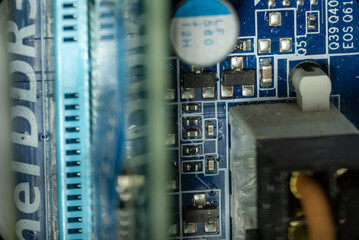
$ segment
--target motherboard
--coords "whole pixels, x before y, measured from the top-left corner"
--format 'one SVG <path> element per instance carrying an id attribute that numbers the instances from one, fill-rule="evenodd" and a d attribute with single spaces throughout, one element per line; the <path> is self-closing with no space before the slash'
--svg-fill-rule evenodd
<path id="1" fill-rule="evenodd" d="M 166 141 L 167 148 L 170 154 L 175 178 L 170 181 L 168 188 L 174 217 L 169 231 L 172 239 L 253 239 L 233 235 L 234 224 L 245 224 L 232 219 L 237 196 L 232 194 L 231 162 L 230 158 L 232 149 L 231 136 L 230 110 L 237 105 L 287 103 L 296 99 L 296 95 L 290 79 L 297 66 L 303 63 L 308 63 L 319 67 L 328 75 L 332 83 L 330 100 L 355 126 L 359 127 L 358 95 L 359 85 L 359 70 L 357 66 L 359 59 L 359 1 L 317 0 L 249 0 L 241 1 L 229 0 L 224 3 L 231 5 L 238 18 L 238 29 L 231 29 L 239 34 L 234 47 L 228 56 L 211 66 L 199 67 L 192 63 L 188 64 L 185 52 L 175 54 L 168 58 L 171 72 L 173 88 L 169 88 L 166 96 L 172 115 L 170 121 L 174 123 Z M 206 15 L 203 10 L 196 15 L 186 17 L 181 26 L 189 26 L 180 37 L 184 45 L 195 41 L 191 38 L 210 31 L 228 31 L 225 27 L 210 23 L 211 19 L 201 18 L 198 14 Z M 175 20 L 180 13 L 185 2 L 175 4 L 173 14 Z M 192 57 L 205 61 L 211 57 L 205 54 Z M 199 54 L 195 48 L 199 46 L 194 43 L 191 50 L 195 54 Z M 242 190 L 245 196 L 246 184 L 242 183 Z M 207 25 L 204 31 L 201 25 Z M 241 174 L 250 174 L 245 171 Z"/>
<path id="2" fill-rule="evenodd" d="M 9 183 L 17 219 L 8 223 L 14 227 L 13 235 L 20 239 L 142 239 L 276 240 L 359 239 L 359 192 L 359 106 L 359 0 L 46 0 L 0 1 L 8 17 L 7 28 L 8 46 L 8 74 L 12 84 L 5 89 L 11 98 L 12 149 L 11 166 L 14 173 L 14 184 Z M 313 199 L 314 194 L 303 195 L 303 179 L 320 194 L 322 201 L 309 201 L 311 208 L 303 208 L 306 199 Z M 328 229 L 333 238 L 309 238 L 319 229 Z M 309 220 L 324 208 L 329 213 L 314 225 Z"/>

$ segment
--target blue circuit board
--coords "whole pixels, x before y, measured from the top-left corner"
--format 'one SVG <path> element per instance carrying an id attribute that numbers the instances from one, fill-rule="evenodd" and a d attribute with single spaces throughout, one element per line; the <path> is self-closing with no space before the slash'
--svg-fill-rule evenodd
<path id="1" fill-rule="evenodd" d="M 297 6 L 297 1 L 290 0 L 289 5 L 283 6 L 283 1 L 275 1 L 276 5 L 268 8 L 268 0 L 229 0 L 238 15 L 240 25 L 239 40 L 251 42 L 245 51 L 236 49 L 224 60 L 202 70 L 215 72 L 218 80 L 214 89 L 204 92 L 200 87 L 189 91 L 182 88 L 181 74 L 191 71 L 191 67 L 174 56 L 169 57 L 171 72 L 174 77 L 173 97 L 168 103 L 172 110 L 172 118 L 175 123 L 175 142 L 168 146 L 176 172 L 176 184 L 170 193 L 175 211 L 176 223 L 170 239 L 231 239 L 230 195 L 231 191 L 231 181 L 229 168 L 230 130 L 228 115 L 229 110 L 232 106 L 250 103 L 293 100 L 295 96 L 289 81 L 290 73 L 298 63 L 305 61 L 313 61 L 319 64 L 331 78 L 333 86 L 331 100 L 349 120 L 359 127 L 358 95 L 359 89 L 359 70 L 356 65 L 359 61 L 359 3 L 354 0 L 319 0 L 314 6 L 310 0 L 304 0 L 304 5 Z M 13 1 L 9 22 L 12 83 L 12 99 L 14 157 L 13 168 L 16 173 L 15 200 L 18 211 L 18 216 L 16 232 L 19 239 L 53 239 L 57 228 L 56 175 L 54 169 L 56 165 L 55 148 L 56 142 L 54 92 L 54 65 L 53 52 L 54 46 L 52 6 L 51 1 Z M 194 205 L 194 195 L 205 195 L 206 205 L 217 207 L 219 215 L 215 226 L 206 231 L 206 224 L 200 223 L 195 226 L 185 226 L 182 208 Z M 243 58 L 243 69 L 255 69 L 256 77 L 255 84 L 247 88 L 236 86 L 229 90 L 222 87 L 222 72 L 231 69 L 231 60 L 234 56 Z M 269 59 L 273 67 L 273 82 L 268 86 L 263 87 L 260 83 L 260 69 L 261 59 Z M 280 26 L 269 26 L 269 14 L 279 12 L 282 18 Z M 271 51 L 266 53 L 259 52 L 259 41 L 270 39 Z M 280 39 L 291 39 L 291 51 L 282 52 L 280 48 Z M 316 17 L 315 29 L 308 29 L 308 15 Z M 191 137 L 186 136 L 187 130 L 198 129 L 198 135 Z M 200 123 L 193 125 L 184 123 L 190 118 L 197 118 Z M 208 124 L 213 124 L 213 135 L 207 135 Z M 198 147 L 198 152 L 185 153 L 192 146 Z M 113 40 L 108 38 L 99 40 L 104 45 Z M 105 60 L 99 71 L 107 71 Z M 215 160 L 211 171 L 207 160 Z M 21 205 L 28 200 L 31 204 Z"/>
<path id="2" fill-rule="evenodd" d="M 54 108 L 53 86 L 54 82 L 53 47 L 53 36 L 49 23 L 52 18 L 51 3 L 46 1 L 9 1 L 9 33 L 10 70 L 12 85 L 12 115 L 14 160 L 12 164 L 16 179 L 14 193 L 14 201 L 17 208 L 16 233 L 18 239 L 53 239 L 55 234 L 51 226 L 55 224 L 57 218 L 56 197 L 56 174 L 52 174 L 51 169 L 56 163 L 56 159 L 52 157 L 55 151 Z"/>
<path id="3" fill-rule="evenodd" d="M 359 128 L 359 69 L 357 65 L 359 61 L 359 1 L 320 0 L 316 1 L 304 0 L 302 5 L 297 5 L 300 1 L 274 1 L 275 5 L 269 6 L 269 0 L 229 0 L 238 15 L 240 26 L 240 33 L 238 39 L 249 43 L 246 48 L 234 49 L 232 53 L 224 60 L 211 67 L 207 67 L 201 70 L 215 72 L 217 79 L 214 89 L 195 88 L 191 89 L 183 89 L 182 74 L 191 71 L 191 66 L 181 62 L 175 55 L 169 58 L 171 72 L 175 79 L 174 88 L 169 90 L 170 95 L 169 102 L 173 112 L 173 120 L 176 124 L 175 133 L 175 141 L 169 139 L 170 144 L 169 149 L 173 157 L 173 164 L 176 169 L 176 176 L 177 186 L 173 187 L 170 194 L 173 199 L 176 219 L 175 224 L 171 229 L 172 239 L 231 239 L 230 190 L 231 181 L 229 168 L 230 130 L 228 114 L 231 107 L 240 104 L 264 102 L 290 101 L 294 100 L 296 96 L 290 84 L 290 73 L 298 64 L 304 61 L 312 61 L 320 65 L 330 78 L 332 82 L 331 102 L 350 120 Z M 213 231 L 205 231 L 204 224 L 199 223 L 195 226 L 189 226 L 184 221 L 184 207 L 194 206 L 194 197 L 198 194 L 206 194 L 206 204 L 218 208 L 217 228 Z M 254 69 L 256 74 L 254 86 L 234 86 L 228 89 L 222 86 L 222 72 L 231 69 L 231 58 L 242 57 L 243 69 Z M 273 68 L 271 85 L 261 86 L 261 59 L 269 59 Z M 274 13 L 281 15 L 281 25 L 270 26 L 269 18 Z M 263 52 L 259 49 L 261 40 L 270 40 L 271 51 Z M 290 39 L 291 46 L 285 51 L 280 47 L 282 39 Z M 208 121 L 214 124 L 214 134 L 210 136 L 206 133 Z M 194 118 L 198 119 L 199 123 L 194 126 L 186 122 Z M 188 137 L 187 130 L 197 129 L 197 134 Z M 216 161 L 209 172 L 208 157 Z M 316 19 L 314 23 L 308 21 L 309 17 Z M 188 152 L 188 147 L 193 147 L 192 151 Z"/>

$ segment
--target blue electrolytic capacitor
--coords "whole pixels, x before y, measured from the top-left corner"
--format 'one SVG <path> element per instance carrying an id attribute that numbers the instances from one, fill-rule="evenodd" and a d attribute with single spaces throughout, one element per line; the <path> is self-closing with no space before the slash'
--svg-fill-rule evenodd
<path id="1" fill-rule="evenodd" d="M 172 44 L 177 55 L 181 60 L 189 64 L 199 66 L 211 66 L 224 59 L 233 49 L 238 37 L 239 29 L 239 23 L 237 15 L 231 5 L 227 2 L 216 0 L 187 0 L 180 5 L 174 15 L 172 20 L 170 33 Z"/>

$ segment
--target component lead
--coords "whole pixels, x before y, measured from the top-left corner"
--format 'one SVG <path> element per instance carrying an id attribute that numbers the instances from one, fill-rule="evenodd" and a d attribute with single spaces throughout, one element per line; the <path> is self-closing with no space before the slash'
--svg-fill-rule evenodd
<path id="1" fill-rule="evenodd" d="M 283 6 L 289 6 L 290 4 L 290 0 L 283 0 L 282 3 Z"/>
<path id="2" fill-rule="evenodd" d="M 318 0 L 311 0 L 311 5 L 318 5 Z"/>
<path id="3" fill-rule="evenodd" d="M 276 5 L 275 0 L 268 0 L 268 6 L 271 7 L 275 7 Z"/>

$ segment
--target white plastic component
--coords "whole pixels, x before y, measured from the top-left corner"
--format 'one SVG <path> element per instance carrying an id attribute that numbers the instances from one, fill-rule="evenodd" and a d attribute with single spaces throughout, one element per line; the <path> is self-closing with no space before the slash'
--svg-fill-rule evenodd
<path id="1" fill-rule="evenodd" d="M 322 111 L 330 110 L 330 94 L 332 88 L 330 79 L 325 72 L 313 63 L 306 63 L 293 70 L 291 81 L 297 95 L 297 101 L 298 105 L 303 112 Z"/>

